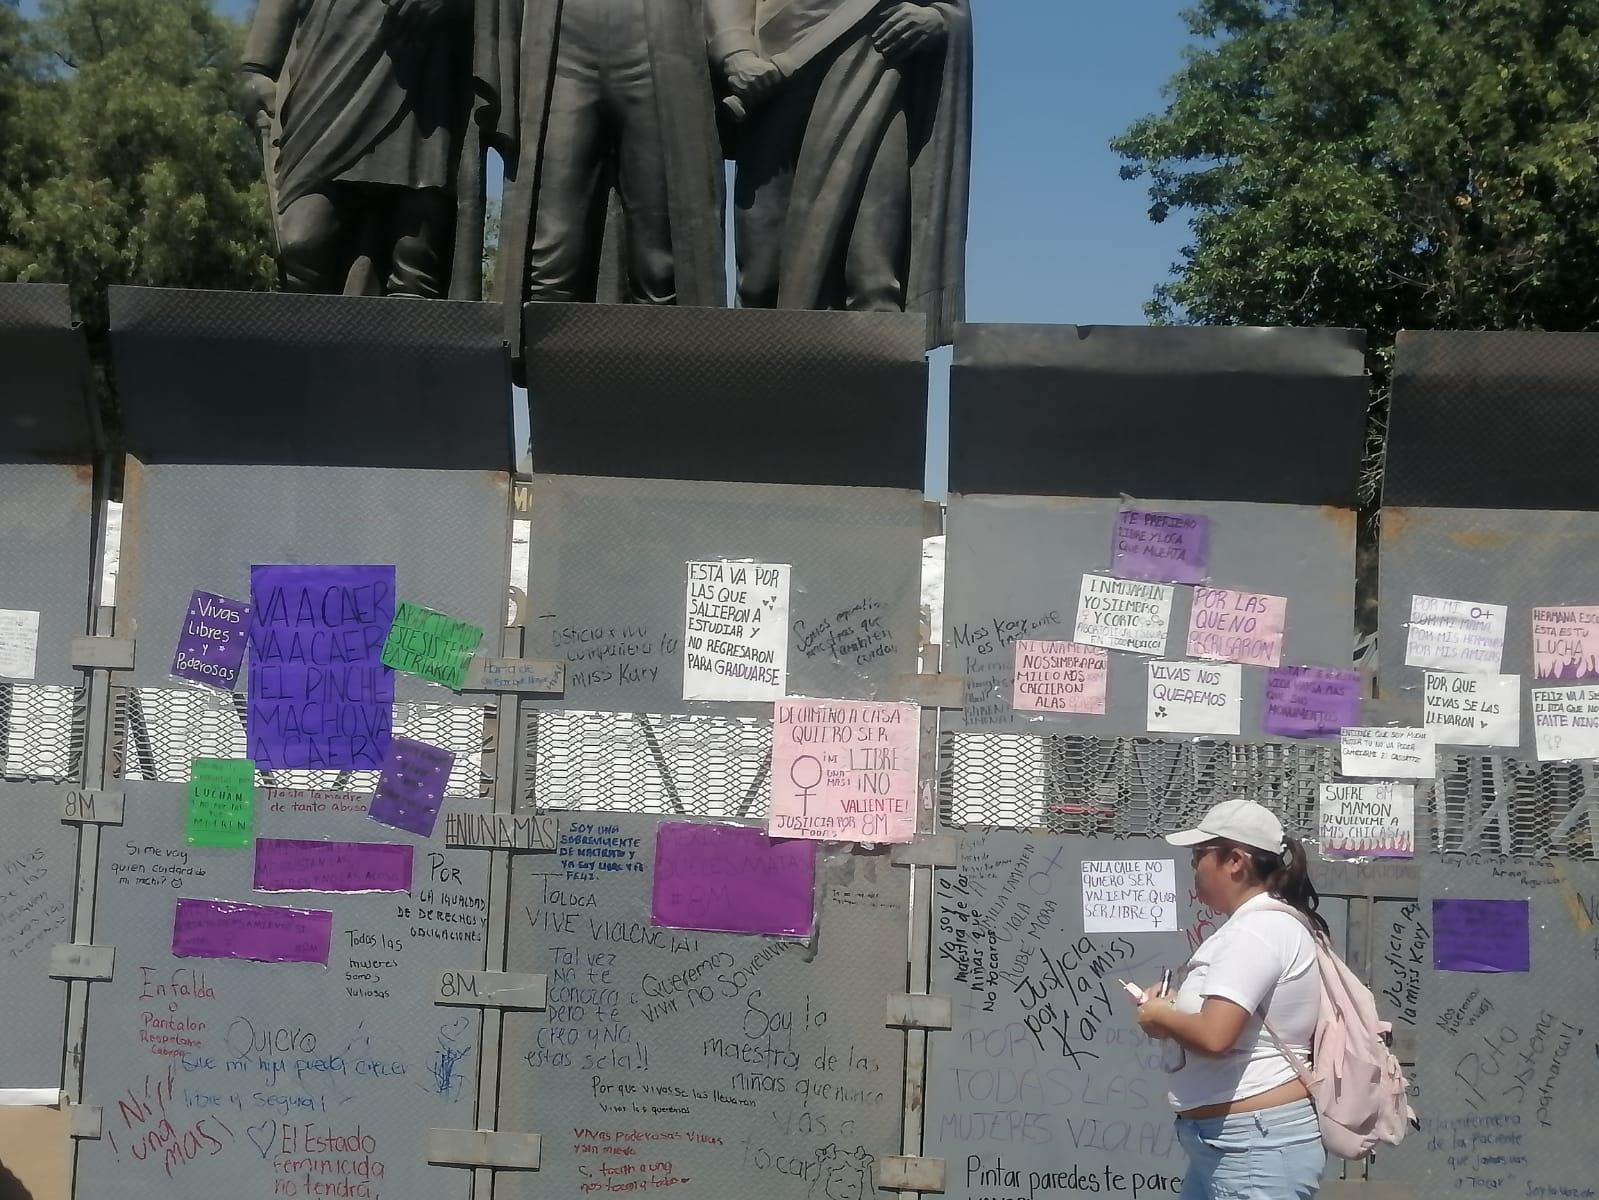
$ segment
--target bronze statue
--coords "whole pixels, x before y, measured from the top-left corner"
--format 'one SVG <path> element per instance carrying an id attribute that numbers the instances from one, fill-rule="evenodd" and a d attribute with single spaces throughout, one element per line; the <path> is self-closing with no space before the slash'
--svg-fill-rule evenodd
<path id="1" fill-rule="evenodd" d="M 243 49 L 241 90 L 245 112 L 262 131 L 282 284 L 290 291 L 476 298 L 480 295 L 484 144 L 510 145 L 509 117 L 500 103 L 502 30 L 514 37 L 514 16 L 502 0 L 261 0 Z"/>
<path id="2" fill-rule="evenodd" d="M 507 174 L 498 276 L 515 347 L 520 344 L 520 307 L 524 300 L 591 301 L 602 297 L 649 304 L 720 305 L 725 304 L 725 254 L 722 210 L 722 159 L 705 38 L 704 0 L 527 0 L 522 19 L 519 157 Z M 614 248 L 622 294 L 613 296 L 601 264 Z M 606 228 L 613 191 L 619 208 Z"/>
<path id="3" fill-rule="evenodd" d="M 964 319 L 964 262 L 970 170 L 972 43 L 968 0 L 707 0 L 711 51 L 744 118 L 736 137 L 735 228 L 739 301 L 746 307 L 834 308 L 861 311 L 914 311 L 928 314 L 930 347 L 950 342 L 955 322 Z"/>

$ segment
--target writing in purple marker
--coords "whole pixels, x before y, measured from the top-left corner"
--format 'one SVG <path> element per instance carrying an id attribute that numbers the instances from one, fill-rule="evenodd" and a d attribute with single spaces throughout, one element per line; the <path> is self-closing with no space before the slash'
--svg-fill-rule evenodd
<path id="1" fill-rule="evenodd" d="M 408 892 L 412 885 L 413 849 L 410 845 L 282 839 L 256 839 L 255 848 L 254 888 L 258 891 L 273 892 L 306 891 L 329 892 Z"/>
<path id="2" fill-rule="evenodd" d="M 432 835 L 453 765 L 453 755 L 450 751 L 402 737 L 393 737 L 367 814 L 374 820 L 425 837 Z"/>
<path id="3" fill-rule="evenodd" d="M 1268 735 L 1294 737 L 1337 737 L 1342 729 L 1358 725 L 1362 687 L 1358 673 L 1352 670 L 1303 666 L 1282 666 L 1269 669 L 1266 676 L 1264 730 Z"/>
<path id="4" fill-rule="evenodd" d="M 329 957 L 332 931 L 332 912 L 186 898 L 177 900 L 171 949 L 174 957 L 226 958 L 268 962 L 305 962 L 326 965 Z"/>
<path id="5" fill-rule="evenodd" d="M 1200 584 L 1208 577 L 1210 517 L 1192 514 L 1123 509 L 1119 511 L 1116 529 L 1113 574 L 1119 578 L 1166 583 Z"/>

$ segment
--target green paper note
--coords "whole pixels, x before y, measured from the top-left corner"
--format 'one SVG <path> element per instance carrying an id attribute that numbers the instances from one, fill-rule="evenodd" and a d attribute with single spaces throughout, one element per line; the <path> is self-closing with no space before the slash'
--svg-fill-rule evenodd
<path id="1" fill-rule="evenodd" d="M 382 663 L 396 670 L 417 676 L 459 691 L 464 684 L 469 661 L 483 639 L 483 629 L 421 606 L 402 601 L 397 604 L 392 625 L 381 654 Z"/>
<path id="2" fill-rule="evenodd" d="M 218 848 L 247 848 L 253 843 L 254 762 L 250 760 L 197 758 L 191 761 L 186 832 L 187 845 Z"/>

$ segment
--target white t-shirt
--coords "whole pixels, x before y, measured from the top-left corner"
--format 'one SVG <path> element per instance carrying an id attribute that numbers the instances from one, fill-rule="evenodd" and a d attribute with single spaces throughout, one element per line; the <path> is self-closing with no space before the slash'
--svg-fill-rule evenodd
<path id="1" fill-rule="evenodd" d="M 1163 1060 L 1170 1074 L 1170 1101 L 1175 1111 L 1250 1097 L 1284 1084 L 1295 1077 L 1294 1070 L 1265 1031 L 1260 1015 L 1262 1008 L 1287 1046 L 1308 1061 L 1319 1013 L 1320 981 L 1314 944 L 1308 931 L 1294 915 L 1259 907 L 1270 899 L 1262 893 L 1239 906 L 1222 926 L 1197 949 L 1187 965 L 1174 1004 L 1179 1011 L 1198 1014 L 1206 997 L 1214 996 L 1234 1002 L 1251 1014 L 1233 1048 L 1216 1057 L 1183 1048 L 1175 1039 L 1166 1041 Z"/>

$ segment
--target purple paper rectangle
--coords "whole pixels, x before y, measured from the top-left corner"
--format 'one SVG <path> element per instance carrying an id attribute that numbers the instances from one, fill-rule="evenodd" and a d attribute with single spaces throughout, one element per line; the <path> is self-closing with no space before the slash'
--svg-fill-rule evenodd
<path id="1" fill-rule="evenodd" d="M 192 594 L 170 673 L 175 677 L 229 692 L 236 686 L 247 643 L 250 625 L 250 605 L 197 589 Z"/>
<path id="2" fill-rule="evenodd" d="M 1204 515 L 1124 509 L 1118 512 L 1112 573 L 1121 578 L 1164 583 L 1199 584 L 1208 578 L 1210 518 Z"/>
<path id="3" fill-rule="evenodd" d="M 1434 899 L 1432 903 L 1433 964 L 1434 970 L 1485 973 L 1530 972 L 1530 909 L 1528 900 Z"/>
<path id="4" fill-rule="evenodd" d="M 257 838 L 255 842 L 254 888 L 258 891 L 273 892 L 305 891 L 328 892 L 409 892 L 412 886 L 413 846 L 398 844 Z"/>
<path id="5" fill-rule="evenodd" d="M 1301 666 L 1281 666 L 1267 670 L 1263 727 L 1266 734 L 1290 737 L 1336 737 L 1343 728 L 1359 725 L 1361 683 L 1358 673 L 1352 670 Z"/>
<path id="6" fill-rule="evenodd" d="M 772 839 L 760 828 L 692 823 L 662 823 L 657 831 L 652 900 L 652 923 L 656 926 L 779 936 L 810 936 L 814 923 L 815 841 L 799 839 Z"/>
<path id="7" fill-rule="evenodd" d="M 227 958 L 269 962 L 303 962 L 327 965 L 332 938 L 332 912 L 324 911 L 185 898 L 177 900 L 171 950 L 175 957 Z"/>
<path id="8" fill-rule="evenodd" d="M 368 813 L 373 820 L 429 838 L 435 826 L 455 757 L 450 751 L 402 737 L 393 737 Z"/>
<path id="9" fill-rule="evenodd" d="M 260 769 L 380 769 L 392 732 L 394 672 L 379 661 L 395 608 L 395 574 L 393 566 L 252 565 L 246 731 L 250 755 Z"/>

